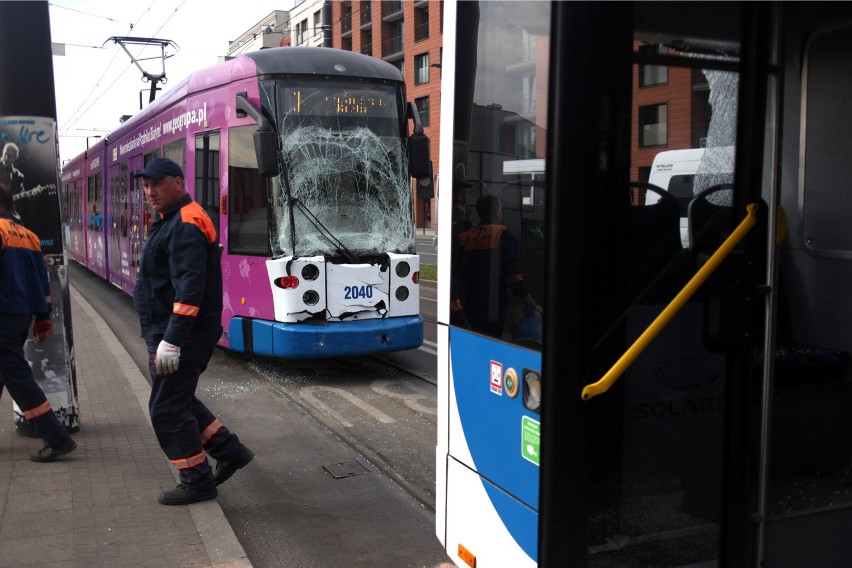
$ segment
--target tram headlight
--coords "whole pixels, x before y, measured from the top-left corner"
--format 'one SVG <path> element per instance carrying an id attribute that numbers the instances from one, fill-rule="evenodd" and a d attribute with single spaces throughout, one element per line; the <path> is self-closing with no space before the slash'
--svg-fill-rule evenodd
<path id="1" fill-rule="evenodd" d="M 316 265 L 312 264 L 306 264 L 302 269 L 301 274 L 303 279 L 307 281 L 312 281 L 318 278 L 320 273 L 319 269 Z"/>
<path id="2" fill-rule="evenodd" d="M 401 302 L 402 302 L 408 299 L 410 293 L 407 287 L 403 286 L 397 288 L 395 292 L 396 299 Z"/>
<path id="3" fill-rule="evenodd" d="M 541 378 L 539 372 L 529 369 L 524 369 L 523 374 L 523 400 L 525 407 L 535 412 L 540 412 L 541 400 Z"/>
<path id="4" fill-rule="evenodd" d="M 319 302 L 320 296 L 319 298 L 319 293 L 313 290 L 309 290 L 303 294 L 303 302 L 307 305 L 311 306 L 315 305 Z"/>
<path id="5" fill-rule="evenodd" d="M 402 261 L 396 265 L 396 273 L 398 277 L 402 278 L 407 276 L 410 272 L 411 268 L 408 262 Z"/>

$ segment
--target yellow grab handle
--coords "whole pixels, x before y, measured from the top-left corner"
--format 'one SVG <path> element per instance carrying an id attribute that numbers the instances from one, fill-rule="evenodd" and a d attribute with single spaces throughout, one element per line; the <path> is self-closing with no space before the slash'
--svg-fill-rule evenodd
<path id="1" fill-rule="evenodd" d="M 757 204 L 752 203 L 747 206 L 747 215 L 734 231 L 695 274 L 684 287 L 621 357 L 600 380 L 585 387 L 582 392 L 582 400 L 588 400 L 606 392 L 647 347 L 650 343 L 680 310 L 730 253 L 737 246 L 756 223 Z"/>

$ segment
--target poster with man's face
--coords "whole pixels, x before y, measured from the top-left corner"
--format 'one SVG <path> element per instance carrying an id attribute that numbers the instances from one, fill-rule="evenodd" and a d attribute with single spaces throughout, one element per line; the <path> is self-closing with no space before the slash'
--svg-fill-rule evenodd
<path id="1" fill-rule="evenodd" d="M 44 117 L 0 117 L 0 182 L 12 191 L 14 208 L 20 218 L 19 222 L 38 235 L 48 264 L 64 264 L 63 249 L 58 191 L 56 132 L 55 121 Z"/>

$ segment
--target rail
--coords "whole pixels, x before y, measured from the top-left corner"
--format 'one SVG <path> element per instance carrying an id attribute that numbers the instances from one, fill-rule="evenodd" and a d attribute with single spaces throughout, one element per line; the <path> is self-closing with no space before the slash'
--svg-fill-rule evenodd
<path id="1" fill-rule="evenodd" d="M 589 400 L 594 397 L 607 392 L 626 370 L 648 346 L 717 268 L 721 263 L 743 239 L 756 223 L 757 204 L 748 204 L 747 209 L 747 214 L 734 231 L 695 274 L 684 287 L 639 337 L 633 343 L 601 379 L 584 387 L 582 394 L 582 400 Z"/>

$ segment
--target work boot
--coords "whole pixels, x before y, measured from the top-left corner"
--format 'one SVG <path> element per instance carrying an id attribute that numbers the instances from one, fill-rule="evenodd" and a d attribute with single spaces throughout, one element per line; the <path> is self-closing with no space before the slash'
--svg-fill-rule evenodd
<path id="1" fill-rule="evenodd" d="M 158 502 L 164 505 L 185 505 L 201 501 L 214 499 L 218 496 L 218 491 L 215 486 L 209 489 L 196 489 L 180 484 L 174 489 L 162 492 L 158 498 Z"/>
<path id="2" fill-rule="evenodd" d="M 230 460 L 226 460 L 218 461 L 215 467 L 213 477 L 217 486 L 225 482 L 238 470 L 244 467 L 254 459 L 254 453 L 245 446 L 242 451 Z"/>
<path id="3" fill-rule="evenodd" d="M 68 440 L 58 447 L 54 447 L 46 446 L 38 451 L 31 454 L 30 459 L 34 462 L 51 462 L 62 456 L 70 453 L 76 449 L 77 445 L 72 438 L 68 438 Z"/>

